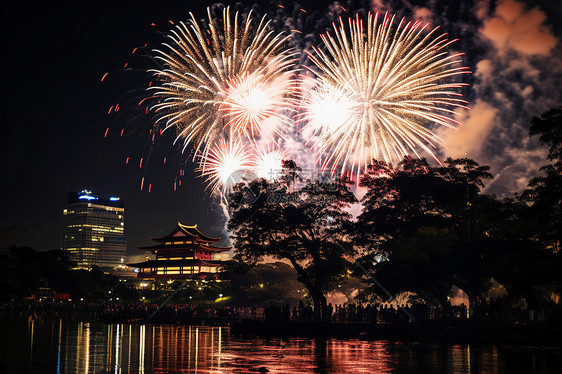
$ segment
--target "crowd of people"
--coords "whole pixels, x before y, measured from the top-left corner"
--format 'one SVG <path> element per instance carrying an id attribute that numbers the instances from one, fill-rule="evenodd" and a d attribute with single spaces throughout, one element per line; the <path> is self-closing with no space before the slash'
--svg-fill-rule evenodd
<path id="1" fill-rule="evenodd" d="M 154 315 L 167 321 L 180 321 L 185 318 L 206 319 L 236 319 L 240 318 L 255 319 L 263 319 L 264 308 L 214 305 L 170 304 L 162 306 L 155 315 L 160 305 L 152 303 L 129 303 L 111 302 L 93 303 L 87 302 L 49 301 L 22 300 L 0 304 L 0 312 L 7 312 L 19 314 L 23 316 L 36 316 L 44 314 L 63 316 L 79 316 L 91 319 L 100 319 L 117 322 L 130 321 L 145 321 Z"/>
<path id="2" fill-rule="evenodd" d="M 310 321 L 314 319 L 313 307 L 302 302 L 295 306 L 270 304 L 264 307 L 232 306 L 221 304 L 196 305 L 192 304 L 169 304 L 161 307 L 157 304 L 144 302 L 132 303 L 109 302 L 97 303 L 83 302 L 22 300 L 0 304 L 0 312 L 7 312 L 30 316 L 45 314 L 65 316 L 79 316 L 91 319 L 100 319 L 111 322 L 138 322 L 147 321 L 154 317 L 154 322 L 187 322 L 197 320 L 212 320 L 257 319 L 277 322 L 288 321 Z M 524 305 L 517 308 L 508 305 L 506 300 L 500 298 L 487 305 L 473 305 L 473 309 L 468 309 L 464 304 L 453 306 L 445 310 L 440 306 L 432 306 L 425 303 L 417 303 L 397 306 L 392 304 L 382 303 L 377 305 L 369 304 L 365 305 L 352 303 L 337 305 L 328 304 L 327 320 L 337 323 L 394 323 L 433 320 L 451 320 L 455 319 L 492 320 L 505 322 L 546 323 L 552 316 L 560 315 L 560 312 L 547 307 L 537 310 L 527 309 Z"/>
<path id="3" fill-rule="evenodd" d="M 365 305 L 352 303 L 335 305 L 329 304 L 327 309 L 327 319 L 332 322 L 347 323 L 382 323 L 403 322 L 420 321 L 432 319 L 437 319 L 468 318 L 468 311 L 465 305 L 453 306 L 450 310 L 446 312 L 440 307 L 431 307 L 426 304 L 418 303 L 411 305 L 404 305 L 396 306 L 392 304 L 383 303 L 377 305 L 369 304 Z M 313 319 L 313 310 L 311 306 L 306 306 L 301 302 L 298 307 L 291 307 L 287 304 L 282 306 L 272 305 L 265 308 L 264 313 L 265 319 L 276 320 L 297 320 L 304 321 Z"/>

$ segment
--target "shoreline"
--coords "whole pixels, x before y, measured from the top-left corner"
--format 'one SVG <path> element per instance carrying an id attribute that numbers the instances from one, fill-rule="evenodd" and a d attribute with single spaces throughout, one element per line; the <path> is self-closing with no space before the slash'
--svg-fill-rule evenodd
<path id="1" fill-rule="evenodd" d="M 562 348 L 562 326 L 538 325 L 512 325 L 484 322 L 462 321 L 429 321 L 409 323 L 371 324 L 336 323 L 322 324 L 290 321 L 282 323 L 273 323 L 265 321 L 252 321 L 244 320 L 233 323 L 231 327 L 231 333 L 238 335 L 254 335 L 268 337 L 288 337 L 354 339 L 367 340 L 384 340 L 405 343 L 439 343 L 450 344 L 503 345 Z"/>
<path id="2" fill-rule="evenodd" d="M 18 313 L 0 313 L 0 317 L 15 316 L 19 314 L 19 318 L 35 318 L 52 317 L 76 319 L 91 322 L 99 322 L 107 324 L 171 325 L 214 326 L 230 327 L 231 333 L 238 336 L 256 336 L 266 338 L 303 338 L 377 340 L 406 343 L 468 344 L 555 348 L 562 348 L 562 324 L 537 324 L 531 325 L 513 324 L 485 321 L 457 320 L 434 320 L 418 322 L 373 323 L 318 323 L 311 321 L 275 321 L 222 317 L 200 317 L 156 316 L 146 324 L 146 318 L 136 318 L 132 316 L 61 313 L 47 313 L 27 311 Z"/>

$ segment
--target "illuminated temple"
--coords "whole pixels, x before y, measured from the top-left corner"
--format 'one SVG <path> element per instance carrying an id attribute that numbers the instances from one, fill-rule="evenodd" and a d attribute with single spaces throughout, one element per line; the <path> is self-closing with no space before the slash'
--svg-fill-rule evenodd
<path id="1" fill-rule="evenodd" d="M 140 263 L 128 264 L 129 267 L 138 268 L 138 278 L 152 278 L 183 279 L 195 277 L 203 278 L 210 277 L 217 278 L 218 274 L 223 271 L 224 264 L 229 258 L 228 253 L 232 247 L 219 247 L 215 245 L 220 239 L 207 236 L 199 231 L 197 225 L 189 226 L 178 223 L 177 227 L 167 236 L 150 238 L 158 244 L 138 248 L 149 251 L 156 256 L 156 260 L 149 260 Z"/>

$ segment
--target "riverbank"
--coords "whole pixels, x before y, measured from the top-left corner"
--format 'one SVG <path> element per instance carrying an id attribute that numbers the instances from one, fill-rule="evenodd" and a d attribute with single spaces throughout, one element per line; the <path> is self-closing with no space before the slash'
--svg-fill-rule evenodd
<path id="1" fill-rule="evenodd" d="M 418 342 L 423 343 L 497 345 L 529 347 L 562 347 L 562 326 L 555 324 L 540 324 L 530 325 L 484 322 L 465 320 L 438 320 L 409 323 L 382 323 L 378 324 L 366 323 L 317 323 L 310 321 L 275 321 L 221 317 L 182 317 L 156 316 L 148 324 L 216 326 L 227 326 L 231 328 L 231 333 L 238 336 L 254 336 L 268 338 L 304 338 L 382 340 L 409 343 Z M 148 323 L 143 319 L 106 318 L 102 319 L 107 323 L 124 323 L 143 324 Z"/>
<path id="2" fill-rule="evenodd" d="M 266 337 L 290 337 L 356 339 L 369 340 L 384 340 L 402 342 L 413 342 L 459 344 L 482 344 L 548 347 L 562 347 L 562 326 L 540 325 L 512 325 L 493 323 L 483 323 L 468 321 L 427 321 L 416 323 L 371 324 L 331 323 L 327 324 L 319 324 L 308 322 L 288 321 L 281 323 L 251 320 L 239 320 L 231 323 L 231 332 L 236 335 L 250 335 Z"/>
<path id="3" fill-rule="evenodd" d="M 264 312 L 253 308 L 217 307 L 199 306 L 165 307 L 150 319 L 157 305 L 106 305 L 94 304 L 88 305 L 80 304 L 21 306 L 11 305 L 0 310 L 0 318 L 10 315 L 31 320 L 47 317 L 68 318 L 75 321 L 90 322 L 102 322 L 108 324 L 218 326 L 230 327 L 233 334 L 240 336 L 252 336 L 270 338 L 290 337 L 340 339 L 382 340 L 407 343 L 414 342 L 452 344 L 471 344 L 546 347 L 562 347 L 562 324 L 558 320 L 531 324 L 524 323 L 484 321 L 473 319 L 447 319 L 412 322 L 394 321 L 371 323 L 344 322 L 316 323 L 308 320 L 300 321 L 277 318 L 264 318 Z"/>

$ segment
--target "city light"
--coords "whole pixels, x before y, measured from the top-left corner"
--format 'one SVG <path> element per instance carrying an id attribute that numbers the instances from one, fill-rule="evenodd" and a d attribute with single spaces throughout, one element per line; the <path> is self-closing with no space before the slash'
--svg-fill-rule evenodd
<path id="1" fill-rule="evenodd" d="M 89 195 L 81 195 L 77 198 L 79 199 L 90 200 L 96 200 L 99 198 Z"/>

